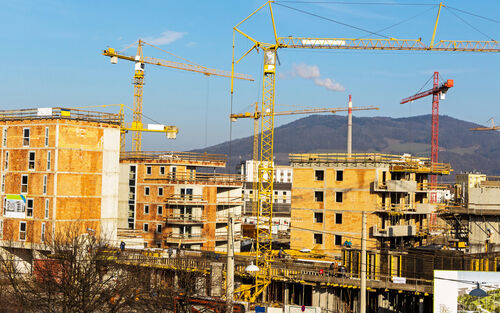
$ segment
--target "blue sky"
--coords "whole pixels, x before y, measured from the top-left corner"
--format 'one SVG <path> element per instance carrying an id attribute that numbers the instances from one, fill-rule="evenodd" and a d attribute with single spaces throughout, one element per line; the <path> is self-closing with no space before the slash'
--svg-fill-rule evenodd
<path id="1" fill-rule="evenodd" d="M 61 106 L 70 107 L 117 103 L 133 104 L 133 89 L 131 83 L 134 65 L 124 60 L 113 66 L 100 52 L 107 47 L 122 49 L 142 37 L 157 43 L 161 48 L 208 67 L 230 70 L 231 64 L 232 27 L 256 9 L 264 1 L 55 1 L 3 1 L 0 13 L 2 75 L 0 89 L 2 96 L 0 104 L 3 109 Z M 339 51 L 282 49 L 279 53 L 280 63 L 276 88 L 276 111 L 311 107 L 342 107 L 346 105 L 348 95 L 352 93 L 354 105 L 375 105 L 381 107 L 379 111 L 358 112 L 356 116 L 380 116 L 405 117 L 431 113 L 431 98 L 426 98 L 409 105 L 399 105 L 400 100 L 418 91 L 434 71 L 439 71 L 444 79 L 455 79 L 455 85 L 440 106 L 440 113 L 483 124 L 491 117 L 500 115 L 498 93 L 500 65 L 498 54 Z M 199 74 L 146 65 L 146 84 L 144 88 L 144 113 L 159 122 L 180 127 L 178 140 L 168 140 L 156 134 L 146 134 L 143 147 L 147 150 L 188 150 L 219 143 L 229 138 L 228 115 L 230 111 L 229 79 L 213 77 L 209 78 Z M 409 21 L 380 33 L 395 38 L 420 38 L 428 44 L 438 7 L 422 5 L 363 5 L 331 3 L 302 3 L 282 2 L 287 6 L 371 31 L 376 31 L 414 17 Z M 289 36 L 372 38 L 376 36 L 275 4 L 274 10 L 279 35 Z M 436 39 L 477 40 L 499 39 L 500 24 L 448 9 L 443 9 Z M 236 83 L 233 106 L 236 113 L 251 110 L 251 104 L 260 99 L 262 54 L 252 53 L 236 66 L 236 71 L 253 75 L 256 82 L 240 81 Z M 500 1 L 445 1 L 448 6 L 500 21 Z M 270 40 L 272 35 L 267 9 L 240 27 L 247 33 L 262 41 Z M 253 122 L 243 120 L 233 124 L 233 138 L 251 135 Z M 236 54 L 240 56 L 251 44 L 243 37 L 237 36 Z M 169 56 L 150 48 L 145 48 L 144 55 L 172 60 Z M 276 118 L 276 125 L 287 123 L 301 116 Z M 308 71 L 316 73 L 320 80 L 306 79 Z M 409 4 L 421 1 L 387 1 L 383 3 Z M 454 13 L 479 30 L 475 30 L 456 17 Z M 133 48 L 126 51 L 132 55 L 136 52 Z M 424 1 L 433 5 L 437 1 Z"/>

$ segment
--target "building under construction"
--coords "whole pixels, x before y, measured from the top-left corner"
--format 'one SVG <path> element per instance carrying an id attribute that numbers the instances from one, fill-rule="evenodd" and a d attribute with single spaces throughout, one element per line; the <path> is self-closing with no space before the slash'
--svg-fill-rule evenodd
<path id="1" fill-rule="evenodd" d="M 428 159 L 406 155 L 362 154 L 290 154 L 290 161 L 293 168 L 291 245 L 292 249 L 311 249 L 317 252 L 339 256 L 341 246 L 360 246 L 361 234 L 361 212 L 367 212 L 367 223 L 370 228 L 370 237 L 368 241 L 368 248 L 383 247 L 400 248 L 426 244 L 434 223 L 435 207 L 429 200 L 430 191 L 429 174 L 448 175 L 451 169 L 449 164 L 431 163 Z"/>
<path id="2" fill-rule="evenodd" d="M 62 108 L 40 108 L 0 112 L 1 144 L 1 188 L 0 192 L 3 215 L 0 219 L 1 245 L 10 249 L 29 265 L 32 261 L 33 255 L 30 251 L 46 249 L 45 241 L 72 227 L 80 234 L 86 233 L 105 238 L 115 248 L 122 242 L 132 248 L 177 248 L 225 251 L 227 243 L 227 219 L 230 211 L 235 215 L 235 250 L 239 251 L 241 235 L 242 180 L 240 175 L 218 174 L 214 169 L 225 167 L 225 156 L 196 153 L 164 152 L 138 152 L 120 153 L 121 115 Z"/>
<path id="3" fill-rule="evenodd" d="M 239 251 L 241 235 L 241 214 L 243 202 L 241 197 L 243 180 L 240 175 L 215 173 L 215 169 L 226 167 L 225 156 L 200 153 L 170 152 L 125 152 L 120 155 L 120 231 L 133 237 L 134 233 L 145 240 L 142 247 L 173 248 L 218 251 L 225 251 L 227 244 L 227 221 L 230 211 L 235 215 L 235 250 Z"/>

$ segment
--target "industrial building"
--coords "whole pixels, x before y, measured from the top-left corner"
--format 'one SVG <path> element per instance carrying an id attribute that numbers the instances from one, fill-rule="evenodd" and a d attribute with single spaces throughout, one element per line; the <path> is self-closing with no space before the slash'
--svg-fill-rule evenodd
<path id="1" fill-rule="evenodd" d="M 340 255 L 341 246 L 360 246 L 362 223 L 362 212 L 367 212 L 367 227 L 371 231 L 366 246 L 370 249 L 378 247 L 405 247 L 425 244 L 434 222 L 435 206 L 429 203 L 429 196 L 431 189 L 428 176 L 432 174 L 445 175 L 451 172 L 450 164 L 432 164 L 428 159 L 406 155 L 362 154 L 290 154 L 290 159 L 293 170 L 292 201 L 291 215 L 292 219 L 291 238 L 290 244 L 292 249 L 311 249 L 318 252 L 333 255 Z"/>
<path id="2" fill-rule="evenodd" d="M 144 240 L 143 247 L 165 248 L 169 247 L 215 251 L 225 251 L 227 246 L 227 222 L 230 211 L 234 214 L 235 250 L 239 251 L 239 242 L 241 238 L 241 214 L 243 203 L 241 197 L 243 181 L 240 175 L 215 173 L 216 169 L 226 167 L 225 156 L 201 153 L 179 152 L 123 152 L 120 158 L 120 197 L 119 201 L 120 219 L 120 233 L 126 234 L 128 229 L 140 235 Z"/>

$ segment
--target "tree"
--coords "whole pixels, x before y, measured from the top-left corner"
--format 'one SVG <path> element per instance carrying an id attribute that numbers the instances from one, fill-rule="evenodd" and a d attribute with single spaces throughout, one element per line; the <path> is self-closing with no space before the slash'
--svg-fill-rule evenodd
<path id="1" fill-rule="evenodd" d="M 178 271 L 166 278 L 161 275 L 157 275 L 153 269 L 136 262 L 129 262 L 127 254 L 111 247 L 108 240 L 96 237 L 92 234 L 82 233 L 81 227 L 74 223 L 51 238 L 46 238 L 46 243 L 41 250 L 45 253 L 36 252 L 31 273 L 25 273 L 19 261 L 7 254 L 0 254 L 0 271 L 8 286 L 0 286 L 0 303 L 9 303 L 23 312 L 108 312 L 171 312 L 175 297 L 190 297 L 197 278 L 197 273 Z M 11 244 L 6 250 L 13 251 L 15 245 Z M 0 311 L 7 308 L 0 306 Z M 4 312 L 13 312 L 8 309 Z"/>

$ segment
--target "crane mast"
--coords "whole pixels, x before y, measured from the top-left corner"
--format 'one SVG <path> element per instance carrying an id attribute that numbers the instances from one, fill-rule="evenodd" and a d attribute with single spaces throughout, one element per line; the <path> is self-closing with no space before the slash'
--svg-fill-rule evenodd
<path id="1" fill-rule="evenodd" d="M 269 0 L 240 22 L 233 28 L 233 56 L 232 69 L 234 73 L 234 65 L 238 63 L 254 49 L 263 51 L 264 62 L 262 100 L 261 143 L 259 173 L 257 240 L 256 259 L 259 269 L 255 276 L 255 284 L 253 288 L 253 293 L 246 299 L 251 302 L 257 301 L 259 295 L 263 294 L 262 301 L 266 302 L 266 289 L 272 279 L 271 273 L 272 251 L 271 234 L 273 210 L 272 205 L 272 197 L 273 167 L 274 121 L 275 78 L 276 70 L 275 63 L 277 50 L 281 48 L 326 49 L 379 50 L 399 51 L 403 50 L 414 51 L 442 51 L 465 52 L 500 52 L 500 41 L 440 40 L 435 45 L 433 40 L 430 45 L 426 45 L 419 39 L 369 39 L 335 38 L 285 37 L 278 37 L 272 7 L 273 0 Z M 275 42 L 269 43 L 260 41 L 239 29 L 239 26 L 265 7 L 269 8 Z M 234 55 L 236 32 L 253 43 L 253 46 L 237 60 Z M 433 39 L 436 33 L 439 17 L 439 13 L 434 26 Z M 233 83 L 231 83 L 231 93 L 233 93 Z M 260 221 L 266 223 L 261 225 Z M 440 4 L 439 9 L 444 5 Z"/>
<path id="2" fill-rule="evenodd" d="M 402 104 L 410 102 L 427 96 L 432 95 L 432 108 L 431 143 L 431 161 L 433 165 L 438 163 L 439 145 L 439 105 L 440 97 L 444 96 L 448 89 L 454 86 L 454 80 L 448 80 L 443 84 L 439 86 L 439 73 L 434 71 L 433 78 L 433 88 L 403 99 L 400 103 Z M 431 196 L 431 203 L 437 203 L 437 198 L 436 190 L 437 186 L 437 175 L 433 174 L 430 176 Z"/>

